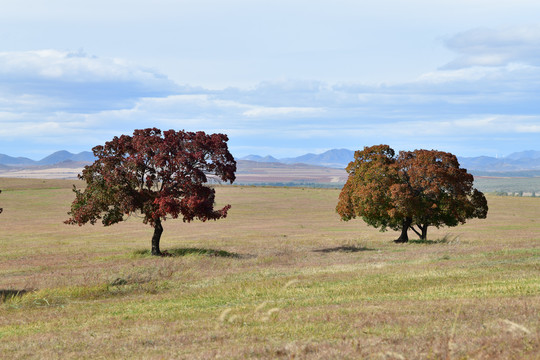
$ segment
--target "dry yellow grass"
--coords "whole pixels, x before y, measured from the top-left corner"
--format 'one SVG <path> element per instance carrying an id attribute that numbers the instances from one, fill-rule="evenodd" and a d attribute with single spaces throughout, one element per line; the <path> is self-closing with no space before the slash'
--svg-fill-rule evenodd
<path id="1" fill-rule="evenodd" d="M 195 359 L 220 358 L 313 359 L 342 358 L 398 359 L 423 358 L 428 359 L 497 358 L 534 359 L 540 357 L 540 198 L 488 197 L 490 212 L 486 220 L 474 220 L 462 227 L 430 229 L 427 243 L 393 244 L 394 232 L 381 233 L 359 221 L 340 222 L 334 210 L 339 190 L 288 188 L 218 187 L 217 201 L 233 205 L 228 219 L 206 223 L 165 222 L 162 246 L 178 256 L 157 259 L 143 253 L 149 248 L 152 229 L 135 218 L 113 227 L 63 225 L 73 196 L 70 181 L 0 179 L 0 204 L 5 210 L 0 216 L 0 289 L 38 289 L 0 304 L 0 358 L 178 358 Z"/>

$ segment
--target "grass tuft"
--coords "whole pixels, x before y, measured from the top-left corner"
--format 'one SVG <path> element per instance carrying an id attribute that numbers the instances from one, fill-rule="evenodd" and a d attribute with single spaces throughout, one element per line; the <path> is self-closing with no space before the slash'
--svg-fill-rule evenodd
<path id="1" fill-rule="evenodd" d="M 21 297 L 27 293 L 32 290 L 20 289 L 22 290 L 6 289 L 0 289 L 0 303 L 6 302 L 7 301 L 13 298 L 20 297 Z"/>

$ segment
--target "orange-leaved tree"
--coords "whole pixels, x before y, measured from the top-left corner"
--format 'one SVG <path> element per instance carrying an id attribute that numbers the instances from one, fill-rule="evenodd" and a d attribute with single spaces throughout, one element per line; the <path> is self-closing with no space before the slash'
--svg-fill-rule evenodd
<path id="1" fill-rule="evenodd" d="M 383 231 L 389 228 L 401 232 L 396 242 L 408 242 L 408 229 L 415 232 L 421 239 L 426 240 L 428 227 L 454 226 L 465 223 L 468 218 L 486 218 L 488 210 L 487 202 L 484 194 L 473 187 L 473 176 L 464 169 L 459 167 L 459 162 L 453 154 L 434 150 L 401 151 L 397 157 L 394 150 L 387 145 L 377 145 L 355 152 L 355 159 L 346 167 L 349 177 L 340 194 L 336 209 L 341 218 L 346 221 L 360 216 L 366 223 Z"/>
<path id="2" fill-rule="evenodd" d="M 226 216 L 230 205 L 214 211 L 215 190 L 205 185 L 208 180 L 208 175 L 213 175 L 222 181 L 231 183 L 235 180 L 236 162 L 227 147 L 228 136 L 221 134 L 208 135 L 203 132 L 190 132 L 170 130 L 162 132 L 155 128 L 134 131 L 133 136 L 123 135 L 92 149 L 96 160 L 93 164 L 85 167 L 79 178 L 86 181 L 87 185 L 83 192 L 73 187 L 76 197 L 71 206 L 70 217 L 65 223 L 81 225 L 87 223 L 95 224 L 100 218 L 105 227 L 125 220 L 128 215 L 136 213 L 142 215 L 143 222 L 155 227 L 151 243 L 152 255 L 161 255 L 160 240 L 163 230 L 162 223 L 167 217 L 176 218 L 182 216 L 183 220 L 189 222 L 197 218 L 203 221 L 220 219 Z"/>

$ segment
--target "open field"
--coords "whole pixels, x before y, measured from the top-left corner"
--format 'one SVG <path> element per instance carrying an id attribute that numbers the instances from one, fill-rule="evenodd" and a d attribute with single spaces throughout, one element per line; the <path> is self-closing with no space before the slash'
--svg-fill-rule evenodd
<path id="1" fill-rule="evenodd" d="M 336 186 L 342 185 L 347 180 L 347 174 L 344 169 L 339 169 L 301 164 L 290 164 L 268 163 L 240 160 L 238 163 L 238 167 L 236 183 L 243 184 L 264 184 L 268 183 L 275 184 L 277 183 L 284 184 L 292 183 L 297 184 L 332 184 Z M 58 179 L 77 179 L 77 175 L 82 172 L 84 163 L 68 163 L 50 166 L 18 168 L 10 168 L 0 169 L 0 177 L 13 178 Z"/>
<path id="2" fill-rule="evenodd" d="M 534 192 L 535 196 L 540 196 L 540 177 L 516 177 L 512 178 L 506 177 L 475 177 L 475 186 L 483 192 L 492 193 L 496 193 L 496 192 L 512 194 L 522 193 L 524 195 L 531 196 Z"/>
<path id="3" fill-rule="evenodd" d="M 267 163 L 248 161 L 239 161 L 238 164 L 237 178 L 236 182 L 242 184 L 280 184 L 300 186 L 303 184 L 316 185 L 324 185 L 336 187 L 342 187 L 347 179 L 348 175 L 344 169 L 340 169 L 302 164 L 291 164 Z"/>
<path id="4" fill-rule="evenodd" d="M 241 160 L 238 164 L 236 184 L 249 185 L 257 185 L 315 187 L 322 187 L 341 188 L 348 178 L 345 170 L 304 164 L 287 164 L 258 162 Z M 521 194 L 525 196 L 530 196 L 534 193 L 540 195 L 540 177 L 475 176 L 475 187 L 486 193 L 494 193 Z M 49 179 L 77 179 L 77 175 L 82 172 L 84 163 L 77 162 L 51 166 L 20 168 L 10 168 L 0 169 L 0 178 Z"/>
<path id="5" fill-rule="evenodd" d="M 398 233 L 381 233 L 360 221 L 340 222 L 334 211 L 339 189 L 235 187 L 217 187 L 217 201 L 232 204 L 229 218 L 215 222 L 186 224 L 175 220 L 165 221 L 161 246 L 174 256 L 159 258 L 148 256 L 152 229 L 135 217 L 113 227 L 63 225 L 73 194 L 70 189 L 74 181 L 0 178 L 0 208 L 0 283 L 0 358 L 69 359 L 179 358 L 192 359 L 224 358 L 241 359 L 361 359 L 539 359 L 540 351 L 540 198 L 488 196 L 490 211 L 486 220 L 474 220 L 463 226 L 428 230 L 429 242 L 391 243 Z"/>

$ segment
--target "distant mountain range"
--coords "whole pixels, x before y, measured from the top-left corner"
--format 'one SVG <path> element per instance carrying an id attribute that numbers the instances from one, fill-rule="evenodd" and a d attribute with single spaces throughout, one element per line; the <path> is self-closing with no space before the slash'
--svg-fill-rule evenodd
<path id="1" fill-rule="evenodd" d="M 502 158 L 498 158 L 485 156 L 475 157 L 458 157 L 461 166 L 473 172 L 480 173 L 496 173 L 519 172 L 527 172 L 526 176 L 530 176 L 530 171 L 538 171 L 540 176 L 540 151 L 528 150 L 514 153 Z M 346 149 L 333 149 L 320 154 L 308 154 L 293 158 L 287 158 L 277 159 L 269 155 L 264 157 L 256 155 L 250 155 L 239 159 L 261 162 L 275 162 L 289 164 L 300 163 L 337 168 L 345 168 L 354 157 L 354 151 Z"/>
<path id="2" fill-rule="evenodd" d="M 321 166 L 336 168 L 345 168 L 354 157 L 354 151 L 346 149 L 333 149 L 320 154 L 309 153 L 298 157 L 277 159 L 269 155 L 264 157 L 256 155 L 251 155 L 240 158 L 240 160 L 247 160 L 259 162 L 272 162 L 288 164 L 293 164 L 298 163 Z"/>
<path id="3" fill-rule="evenodd" d="M 515 176 L 540 176 L 540 151 L 530 150 L 514 153 L 502 158 L 484 156 L 476 157 L 459 157 L 460 165 L 477 175 L 494 175 L 513 172 Z M 354 157 L 354 151 L 346 149 L 333 149 L 320 154 L 311 153 L 296 157 L 278 159 L 269 155 L 265 156 L 253 155 L 246 156 L 238 159 L 264 163 L 299 164 L 304 164 L 344 169 Z M 38 161 L 23 157 L 13 157 L 0 154 L 0 169 L 56 165 L 60 167 L 69 167 L 75 164 L 92 163 L 95 159 L 92 153 L 87 151 L 76 154 L 63 150 L 54 153 Z"/>
<path id="4" fill-rule="evenodd" d="M 51 165 L 55 165 L 63 163 L 70 163 L 74 162 L 91 163 L 95 161 L 95 159 L 92 152 L 86 151 L 76 154 L 71 153 L 67 151 L 63 150 L 62 151 L 58 151 L 38 161 L 23 157 L 12 157 L 4 154 L 0 154 L 0 165 L 12 167 L 46 166 Z"/>

